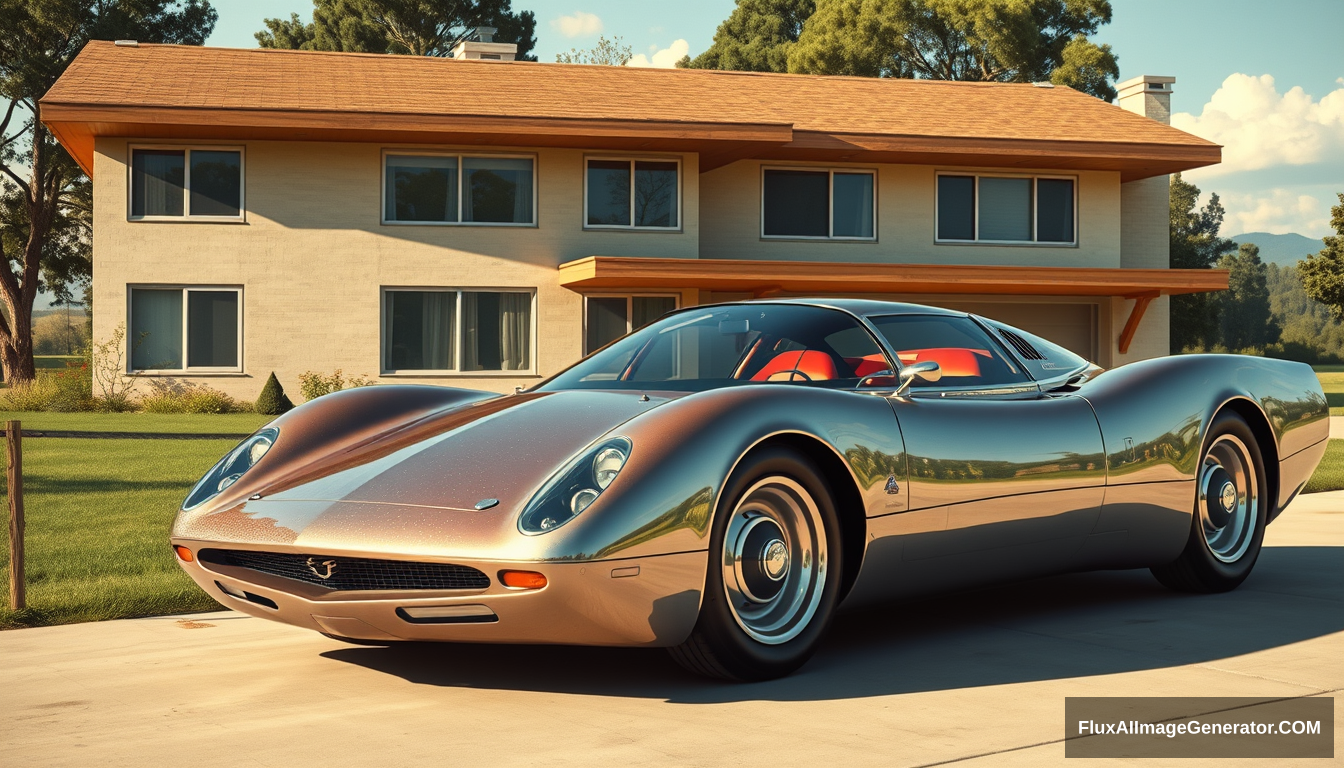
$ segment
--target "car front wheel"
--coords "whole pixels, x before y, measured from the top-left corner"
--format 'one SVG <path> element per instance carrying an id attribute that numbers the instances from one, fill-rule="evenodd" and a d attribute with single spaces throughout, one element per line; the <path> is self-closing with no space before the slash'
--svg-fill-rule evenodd
<path id="1" fill-rule="evenodd" d="M 818 646 L 837 603 L 841 573 L 839 529 L 830 490 L 818 469 L 805 457 L 783 448 L 767 448 L 748 455 L 731 474 L 722 495 L 711 539 L 706 589 L 698 621 L 688 641 L 671 649 L 673 657 L 686 668 L 703 675 L 742 681 L 759 681 L 785 676 L 804 664 Z"/>

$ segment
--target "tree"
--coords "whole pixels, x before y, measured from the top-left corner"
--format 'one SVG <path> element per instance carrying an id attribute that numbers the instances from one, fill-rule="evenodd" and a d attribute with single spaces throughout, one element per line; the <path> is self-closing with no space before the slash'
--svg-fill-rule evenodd
<path id="1" fill-rule="evenodd" d="M 280 415 L 293 409 L 294 405 L 283 389 L 274 372 L 272 372 L 266 382 L 255 404 L 255 411 L 260 414 L 267 415 Z"/>
<path id="2" fill-rule="evenodd" d="M 728 18 L 718 27 L 710 47 L 694 59 L 683 59 L 679 66 L 691 68 L 767 72 L 788 72 L 789 51 L 799 39 L 804 24 L 816 9 L 816 0 L 737 0 L 737 5 Z"/>
<path id="3" fill-rule="evenodd" d="M 633 57 L 633 51 L 632 47 L 623 43 L 623 39 L 620 35 L 610 39 L 600 35 L 597 43 L 592 49 L 573 49 L 569 52 L 557 54 L 556 59 L 557 63 L 620 66 L 626 65 Z"/>
<path id="4" fill-rule="evenodd" d="M 1184 181 L 1179 173 L 1172 177 L 1170 185 L 1170 267 L 1185 269 L 1211 269 L 1224 254 L 1236 248 L 1235 242 L 1219 236 L 1224 210 L 1216 193 L 1210 195 L 1208 203 L 1202 208 L 1197 208 L 1200 191 L 1194 184 Z M 1190 347 L 1208 347 L 1216 343 L 1219 330 L 1218 319 L 1219 304 L 1211 294 L 1197 293 L 1171 296 L 1170 332 L 1171 349 L 1178 352 Z"/>
<path id="5" fill-rule="evenodd" d="M 1332 207 L 1331 225 L 1337 234 L 1323 238 L 1324 247 L 1319 253 L 1309 256 L 1298 264 L 1298 269 L 1306 292 L 1313 299 L 1329 307 L 1336 319 L 1344 320 L 1344 192 L 1338 195 L 1340 204 Z"/>
<path id="6" fill-rule="evenodd" d="M 537 60 L 530 53 L 536 44 L 534 14 L 530 11 L 512 12 L 510 0 L 314 0 L 313 21 L 305 25 L 295 13 L 287 20 L 267 17 L 263 22 L 268 29 L 254 34 L 260 47 L 328 51 L 348 51 L 444 57 L 451 56 L 454 47 L 474 34 L 478 26 L 496 27 L 495 41 L 517 43 L 519 60 Z"/>
<path id="7" fill-rule="evenodd" d="M 32 305 L 40 287 L 52 291 L 61 300 L 69 299 L 73 286 L 91 275 L 91 186 L 86 176 L 40 122 L 37 103 L 89 40 L 128 39 L 166 43 L 201 45 L 212 29 L 218 16 L 207 0 L 0 0 L 0 140 L 4 176 L 0 181 L 0 295 L 7 315 L 0 319 L 0 358 L 7 381 L 33 380 Z"/>
<path id="8" fill-rule="evenodd" d="M 1117 95 L 1110 82 L 1119 75 L 1118 65 L 1109 45 L 1097 45 L 1087 38 L 1112 19 L 1109 0 L 818 0 L 815 14 L 809 18 L 788 54 L 788 72 L 949 80 L 1029 83 L 1043 81 L 1069 86 L 1109 101 Z"/>
<path id="9" fill-rule="evenodd" d="M 1272 318 L 1270 296 L 1267 283 L 1267 267 L 1260 259 L 1258 246 L 1250 243 L 1241 244 L 1237 253 L 1223 256 L 1217 266 L 1229 270 L 1229 288 L 1217 297 L 1220 308 L 1221 332 L 1223 343 L 1232 351 L 1254 348 L 1263 350 L 1264 346 L 1278 340 L 1279 330 Z"/>

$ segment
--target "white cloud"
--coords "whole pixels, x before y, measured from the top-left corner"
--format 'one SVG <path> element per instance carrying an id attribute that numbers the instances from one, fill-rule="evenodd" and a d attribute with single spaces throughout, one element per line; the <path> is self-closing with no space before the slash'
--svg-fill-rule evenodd
<path id="1" fill-rule="evenodd" d="M 1226 210 L 1222 232 L 1235 234 L 1250 232 L 1268 232 L 1273 234 L 1298 233 L 1311 237 L 1317 236 L 1329 230 L 1329 205 L 1316 197 L 1286 188 L 1275 188 L 1261 192 L 1221 194 L 1219 198 Z"/>
<path id="2" fill-rule="evenodd" d="M 602 21 L 596 14 L 579 11 L 569 15 L 561 16 L 551 21 L 551 26 L 559 31 L 566 37 L 571 38 L 591 36 L 602 32 L 604 28 Z"/>
<path id="3" fill-rule="evenodd" d="M 1253 76 L 1235 73 L 1227 78 L 1198 115 L 1180 113 L 1172 114 L 1171 125 L 1224 146 L 1222 164 L 1189 174 L 1193 178 L 1209 178 L 1237 172 L 1283 166 L 1299 166 L 1319 164 L 1344 165 L 1344 86 L 1316 101 L 1299 86 L 1280 94 L 1271 75 Z"/>
<path id="4" fill-rule="evenodd" d="M 656 50 L 652 53 L 651 57 L 641 53 L 635 56 L 628 62 L 628 66 L 637 67 L 673 68 L 679 60 L 689 54 L 689 43 L 683 39 L 677 39 L 667 48 Z M 651 46 L 651 50 L 656 49 L 656 46 Z"/>

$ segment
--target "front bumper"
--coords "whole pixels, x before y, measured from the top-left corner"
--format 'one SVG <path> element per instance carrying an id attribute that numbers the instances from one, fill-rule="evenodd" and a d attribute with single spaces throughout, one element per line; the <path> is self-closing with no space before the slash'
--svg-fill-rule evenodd
<path id="1" fill-rule="evenodd" d="M 671 646 L 685 641 L 697 621 L 708 553 L 697 551 L 607 561 L 522 563 L 453 558 L 452 563 L 474 567 L 490 576 L 490 587 L 477 590 L 427 590 L 332 592 L 305 583 L 242 568 L 212 563 L 178 562 L 198 585 L 223 605 L 247 614 L 350 639 L 373 641 L 426 641 L 643 646 Z M 408 618 L 407 611 L 450 606 L 486 606 L 496 619 L 426 623 Z M 533 590 L 511 589 L 500 584 L 496 574 L 502 569 L 531 570 L 546 575 L 547 586 Z M 241 548 L 236 544 L 174 538 L 172 542 L 196 552 L 211 547 Z"/>

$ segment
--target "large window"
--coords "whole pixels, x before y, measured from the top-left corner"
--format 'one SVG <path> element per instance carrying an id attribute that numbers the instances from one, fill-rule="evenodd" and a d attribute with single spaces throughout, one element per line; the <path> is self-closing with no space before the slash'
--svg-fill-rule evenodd
<path id="1" fill-rule="evenodd" d="M 822 239 L 873 239 L 875 235 L 875 172 L 848 169 L 828 170 L 764 168 L 763 172 L 762 233 L 763 237 Z"/>
<path id="2" fill-rule="evenodd" d="M 939 174 L 938 179 L 936 240 L 952 242 L 1030 243 L 1072 245 L 1076 243 L 1076 225 L 1075 182 L 1074 178 Z"/>
<path id="3" fill-rule="evenodd" d="M 677 308 L 677 297 L 673 295 L 626 295 L 622 296 L 586 296 L 585 301 L 585 355 L 623 336 L 652 322 L 668 312 Z"/>
<path id="4" fill-rule="evenodd" d="M 674 160 L 600 159 L 592 157 L 586 161 L 585 188 L 585 227 L 598 228 L 679 229 L 680 161 Z"/>
<path id="5" fill-rule="evenodd" d="M 383 223 L 416 224 L 534 225 L 535 221 L 535 160 L 531 157 L 410 154 L 388 153 L 384 155 L 384 192 Z"/>
<path id="6" fill-rule="evenodd" d="M 383 291 L 383 372 L 388 373 L 426 373 L 529 372 L 532 368 L 534 292 L 529 291 L 481 291 L 477 290 L 388 288 Z"/>
<path id="7" fill-rule="evenodd" d="M 902 366 L 920 362 L 938 362 L 943 377 L 935 384 L 926 384 L 917 380 L 912 387 L 976 387 L 1009 386 L 1030 383 L 1030 378 L 1014 364 L 984 330 L 972 319 L 962 316 L 928 315 L 914 314 L 870 317 L 870 321 L 897 354 Z"/>
<path id="8" fill-rule="evenodd" d="M 133 220 L 171 220 L 242 221 L 243 201 L 243 160 L 241 148 L 186 148 L 168 147 L 150 148 L 132 147 L 131 155 L 129 218 Z"/>
<path id="9" fill-rule="evenodd" d="M 237 371 L 241 369 L 241 288 L 189 287 L 135 287 L 130 289 L 129 358 L 133 371 Z"/>

